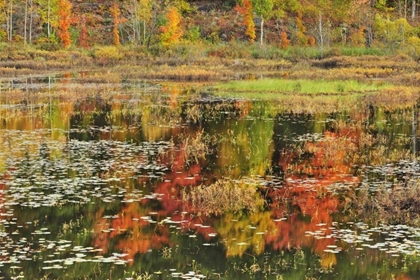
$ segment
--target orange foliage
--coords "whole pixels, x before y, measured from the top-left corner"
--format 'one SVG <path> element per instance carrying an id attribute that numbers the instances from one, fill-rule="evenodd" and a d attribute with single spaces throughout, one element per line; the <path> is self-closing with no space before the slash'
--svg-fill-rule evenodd
<path id="1" fill-rule="evenodd" d="M 308 44 L 311 46 L 315 46 L 316 41 L 314 37 L 312 36 L 308 36 Z"/>
<path id="2" fill-rule="evenodd" d="M 98 222 L 95 226 L 95 230 L 94 247 L 102 249 L 102 253 L 106 254 L 110 248 L 111 244 L 115 244 L 113 249 L 118 249 L 127 255 L 124 257 L 131 265 L 136 254 L 146 253 L 150 249 L 160 249 L 166 245 L 170 245 L 170 234 L 168 226 L 159 224 L 159 222 L 169 217 L 173 221 L 179 222 L 182 230 L 192 230 L 203 235 L 204 239 L 210 239 L 209 233 L 215 233 L 214 227 L 208 226 L 200 226 L 205 222 L 209 225 L 208 217 L 204 216 L 189 214 L 185 215 L 184 207 L 181 197 L 181 189 L 185 186 L 194 186 L 198 185 L 202 182 L 201 169 L 198 164 L 193 164 L 187 167 L 185 154 L 186 150 L 182 143 L 179 147 L 175 147 L 170 151 L 162 155 L 159 160 L 160 164 L 172 165 L 172 171 L 165 175 L 164 180 L 154 188 L 154 193 L 159 194 L 159 206 L 157 210 L 150 206 L 149 199 L 144 198 L 140 201 L 127 203 L 115 217 L 111 220 L 106 220 L 102 218 L 104 213 L 99 211 L 95 218 Z M 153 211 L 152 219 L 158 222 L 152 230 L 150 227 L 150 221 L 144 217 L 150 216 Z"/>
<path id="3" fill-rule="evenodd" d="M 167 13 L 166 14 L 166 19 L 168 20 L 167 24 L 161 27 L 161 33 L 162 31 L 161 38 L 162 43 L 164 46 L 168 46 L 181 40 L 183 33 L 183 32 L 180 25 L 181 21 L 181 16 L 177 8 L 175 7 L 170 7 Z"/>
<path id="4" fill-rule="evenodd" d="M 239 100 L 235 102 L 235 108 L 239 113 L 240 111 L 240 116 L 238 116 L 242 119 L 248 115 L 251 110 L 252 106 L 252 102 L 249 100 Z"/>
<path id="5" fill-rule="evenodd" d="M 110 10 L 113 20 L 113 41 L 114 45 L 119 46 L 120 44 L 120 39 L 119 32 L 118 28 L 119 24 L 123 23 L 127 20 L 124 18 L 120 18 L 120 13 L 121 15 L 120 9 L 117 3 L 118 2 L 114 2 Z"/>
<path id="6" fill-rule="evenodd" d="M 365 42 L 365 33 L 364 35 L 365 30 L 365 26 L 361 26 L 356 32 L 352 33 L 350 39 L 353 45 L 356 46 L 364 46 Z"/>
<path id="7" fill-rule="evenodd" d="M 284 202 L 284 198 L 291 199 L 292 206 L 299 209 L 300 213 L 295 212 L 287 217 L 287 220 L 276 222 L 277 230 L 270 233 L 265 236 L 265 240 L 267 244 L 271 244 L 275 250 L 279 250 L 306 247 L 312 247 L 315 253 L 320 254 L 330 245 L 334 244 L 334 239 L 330 238 L 314 239 L 308 236 L 307 232 L 314 232 L 321 229 L 320 225 L 326 225 L 322 227 L 324 236 L 332 233 L 331 228 L 333 220 L 331 213 L 338 211 L 338 201 L 337 197 L 326 196 L 322 198 L 318 197 L 317 192 L 300 184 L 292 184 L 280 189 L 270 189 L 267 196 L 272 198 L 271 208 L 275 219 L 284 217 L 287 210 Z"/>
<path id="8" fill-rule="evenodd" d="M 307 39 L 305 34 L 306 30 L 306 28 L 304 25 L 302 18 L 302 14 L 303 13 L 299 12 L 297 17 L 295 18 L 297 30 L 296 31 L 296 35 L 298 42 L 296 42 L 300 45 L 304 45 L 303 46 L 307 44 Z"/>
<path id="9" fill-rule="evenodd" d="M 242 4 L 242 6 L 238 4 L 234 9 L 244 17 L 243 24 L 246 28 L 245 34 L 249 37 L 250 42 L 253 43 L 255 40 L 256 36 L 255 29 L 255 25 L 253 19 L 253 9 L 252 4 L 250 0 L 244 0 Z"/>
<path id="10" fill-rule="evenodd" d="M 285 31 L 281 31 L 280 33 L 280 37 L 281 41 L 280 46 L 282 49 L 286 49 L 289 45 L 290 44 L 290 40 L 287 37 L 287 33 Z"/>
<path id="11" fill-rule="evenodd" d="M 71 38 L 69 30 L 71 23 L 72 23 L 71 14 L 72 5 L 69 0 L 59 0 L 59 18 L 58 35 L 62 42 L 65 48 L 68 48 L 71 43 Z"/>
<path id="12" fill-rule="evenodd" d="M 309 158 L 294 164 L 296 155 L 290 152 L 284 154 L 278 164 L 285 170 L 293 170 L 292 173 L 285 173 L 285 186 L 280 189 L 269 189 L 267 195 L 275 219 L 284 217 L 289 211 L 287 206 L 299 209 L 298 213 L 294 212 L 285 220 L 277 222 L 277 230 L 265 236 L 266 243 L 272 244 L 273 248 L 278 250 L 289 248 L 312 247 L 314 252 L 322 256 L 322 265 L 331 266 L 337 261 L 323 251 L 330 245 L 334 245 L 334 238 L 312 238 L 309 232 L 321 231 L 323 236 L 327 236 L 331 234 L 332 219 L 331 214 L 338 211 L 339 201 L 337 197 L 328 193 L 327 188 L 335 183 L 358 183 L 358 178 L 351 175 L 351 163 L 346 163 L 346 154 L 353 152 L 357 145 L 360 134 L 356 129 L 341 128 L 339 132 L 325 132 L 323 141 L 305 143 L 304 151 L 313 155 Z M 291 205 L 286 204 L 286 199 Z"/>

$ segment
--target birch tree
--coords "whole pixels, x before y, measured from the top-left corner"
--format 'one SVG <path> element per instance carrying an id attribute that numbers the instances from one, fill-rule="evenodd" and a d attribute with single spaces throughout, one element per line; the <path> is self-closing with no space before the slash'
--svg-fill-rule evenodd
<path id="1" fill-rule="evenodd" d="M 264 23 L 266 19 L 268 19 L 273 8 L 273 1 L 271 0 L 251 0 L 253 7 L 254 11 L 259 18 L 260 20 L 260 43 L 261 47 L 263 45 L 264 31 Z"/>

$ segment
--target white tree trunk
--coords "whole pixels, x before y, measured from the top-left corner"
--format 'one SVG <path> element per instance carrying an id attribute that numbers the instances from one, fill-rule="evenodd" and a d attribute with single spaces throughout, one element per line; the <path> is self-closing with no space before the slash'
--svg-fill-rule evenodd
<path id="1" fill-rule="evenodd" d="M 50 28 L 50 11 L 51 9 L 50 4 L 50 0 L 48 0 L 48 4 L 47 19 L 47 35 L 49 40 L 50 38 L 51 33 Z"/>
<path id="2" fill-rule="evenodd" d="M 8 34 L 9 38 L 8 38 L 10 43 L 12 42 L 13 22 L 13 4 L 12 0 L 10 0 L 9 18 L 9 30 Z"/>
<path id="3" fill-rule="evenodd" d="M 33 17 L 33 0 L 29 0 L 30 2 L 30 14 L 29 31 L 29 44 L 32 44 L 32 33 Z"/>
<path id="4" fill-rule="evenodd" d="M 26 46 L 27 42 L 27 23 L 28 7 L 28 0 L 25 1 L 25 5 L 24 22 L 24 46 Z"/>
<path id="5" fill-rule="evenodd" d="M 323 50 L 324 42 L 323 29 L 322 18 L 322 14 L 320 10 L 319 12 L 319 28 L 318 26 L 319 30 L 318 29 L 319 33 L 319 44 L 320 48 L 321 56 L 323 56 Z"/>
<path id="6" fill-rule="evenodd" d="M 264 19 L 261 15 L 261 20 L 260 35 L 260 44 L 262 47 L 263 43 L 264 29 Z"/>

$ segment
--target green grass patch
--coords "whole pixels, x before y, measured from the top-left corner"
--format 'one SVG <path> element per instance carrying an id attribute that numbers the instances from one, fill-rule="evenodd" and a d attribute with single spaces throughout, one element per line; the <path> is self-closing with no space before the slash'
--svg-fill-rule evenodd
<path id="1" fill-rule="evenodd" d="M 381 56 L 385 55 L 385 52 L 382 50 L 378 48 L 355 47 L 354 47 L 342 47 L 341 49 L 340 47 L 341 54 L 347 56 L 357 56 L 372 55 Z"/>
<path id="2" fill-rule="evenodd" d="M 277 97 L 281 94 L 344 94 L 355 93 L 372 92 L 391 87 L 391 85 L 382 83 L 362 83 L 355 80 L 349 80 L 343 81 L 337 80 L 333 81 L 321 80 L 305 80 L 301 79 L 297 80 L 277 79 L 261 79 L 257 80 L 244 80 L 232 81 L 218 85 L 214 87 L 217 95 L 229 96 L 229 94 L 236 95 L 239 93 L 245 97 L 252 97 L 254 94 L 256 98 L 270 98 Z"/>

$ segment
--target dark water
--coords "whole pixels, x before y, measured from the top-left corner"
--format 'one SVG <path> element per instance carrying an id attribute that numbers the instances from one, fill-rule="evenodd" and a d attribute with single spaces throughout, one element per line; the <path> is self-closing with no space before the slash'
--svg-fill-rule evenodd
<path id="1" fill-rule="evenodd" d="M 380 186 L 391 187 L 397 180 L 417 180 L 420 168 L 417 164 L 417 110 L 410 108 L 391 111 L 373 107 L 355 112 L 300 114 L 279 111 L 273 102 L 217 98 L 176 87 L 163 87 L 144 85 L 108 85 L 102 86 L 58 84 L 49 89 L 41 86 L 19 91 L 2 90 L 0 101 L 0 279 L 251 279 L 419 279 L 420 229 L 404 225 L 382 224 L 375 226 L 366 223 L 363 218 L 344 215 L 343 208 L 349 194 L 365 185 L 373 191 Z M 198 204 L 187 195 L 195 188 L 217 190 Z M 220 203 L 210 204 L 211 199 Z"/>

